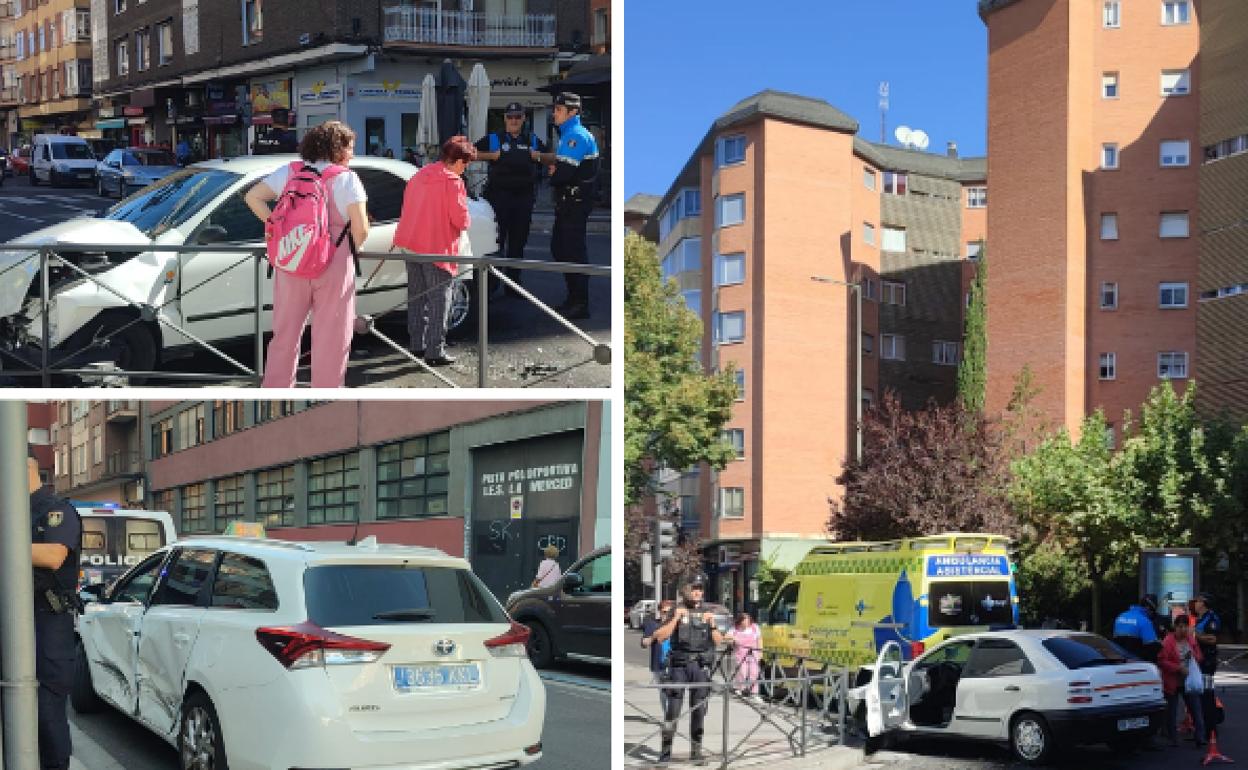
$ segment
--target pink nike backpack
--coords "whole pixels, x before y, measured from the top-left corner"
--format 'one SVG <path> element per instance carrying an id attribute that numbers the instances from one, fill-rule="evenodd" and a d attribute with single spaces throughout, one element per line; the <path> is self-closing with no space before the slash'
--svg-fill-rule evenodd
<path id="1" fill-rule="evenodd" d="M 324 273 L 333 257 L 337 248 L 349 234 L 349 222 L 336 239 L 331 231 L 328 209 L 330 203 L 329 188 L 334 178 L 348 169 L 333 164 L 320 173 L 313 165 L 297 161 L 290 165 L 290 175 L 270 216 L 267 237 L 267 255 L 272 267 L 301 278 L 314 279 Z M 356 246 L 351 243 L 353 254 Z"/>

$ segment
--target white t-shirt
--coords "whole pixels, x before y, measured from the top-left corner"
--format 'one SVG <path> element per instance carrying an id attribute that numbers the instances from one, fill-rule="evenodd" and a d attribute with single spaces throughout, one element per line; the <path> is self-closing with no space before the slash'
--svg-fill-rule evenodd
<path id="1" fill-rule="evenodd" d="M 358 175 L 353 171 L 348 170 L 333 179 L 329 193 L 343 222 L 349 221 L 348 208 L 351 204 L 367 202 L 367 194 Z M 280 196 L 290 176 L 290 164 L 284 164 L 261 181 Z M 312 164 L 319 171 L 323 171 L 331 165 L 327 160 Z"/>
<path id="2" fill-rule="evenodd" d="M 538 582 L 538 587 L 546 587 L 556 584 L 562 576 L 562 571 L 557 561 L 552 559 L 547 558 L 540 563 L 537 573 L 536 579 Z"/>

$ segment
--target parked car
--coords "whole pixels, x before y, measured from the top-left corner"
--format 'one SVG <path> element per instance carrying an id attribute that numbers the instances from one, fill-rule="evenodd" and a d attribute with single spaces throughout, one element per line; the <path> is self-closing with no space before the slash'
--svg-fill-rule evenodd
<path id="1" fill-rule="evenodd" d="M 414 767 L 447 768 L 515 767 L 539 760 L 546 699 L 543 683 L 526 656 L 527 629 L 511 620 L 465 561 L 428 548 L 380 545 L 371 537 L 355 545 L 328 542 L 302 543 L 254 538 L 210 537 L 184 540 L 158 550 L 120 578 L 81 616 L 72 703 L 78 713 L 113 706 L 178 748 L 181 769 L 212 767 L 244 770 L 325 767 L 380 768 Z"/>
<path id="2" fill-rule="evenodd" d="M 29 174 L 30 162 L 29 163 L 31 149 L 28 145 L 22 147 L 13 149 L 9 157 L 9 176 L 26 176 Z"/>
<path id="3" fill-rule="evenodd" d="M 88 143 L 80 137 L 56 134 L 37 134 L 34 138 L 29 174 L 32 187 L 46 180 L 52 186 L 80 184 L 94 185 L 97 161 Z"/>
<path id="4" fill-rule="evenodd" d="M 73 501 L 82 521 L 79 587 L 110 583 L 124 572 L 161 547 L 177 539 L 173 519 L 168 512 L 120 508 L 116 503 L 96 503 Z"/>
<path id="5" fill-rule="evenodd" d="M 142 148 L 129 148 L 112 150 L 98 163 L 96 175 L 97 192 L 101 196 L 115 195 L 119 199 L 161 180 L 166 176 L 180 168 L 172 154 L 166 150 Z"/>
<path id="6" fill-rule="evenodd" d="M 1033 765 L 1046 763 L 1059 747 L 1102 742 L 1125 747 L 1146 741 L 1161 723 L 1164 706 L 1161 675 L 1153 664 L 1138 660 L 1107 639 L 1091 633 L 1054 630 L 1015 630 L 974 633 L 953 637 L 909 663 L 903 663 L 901 647 L 894 640 L 883 645 L 876 664 L 859 673 L 859 685 L 848 692 L 848 710 L 864 722 L 871 740 L 900 735 L 939 736 L 1006 743 L 1020 762 Z"/>
<path id="7" fill-rule="evenodd" d="M 611 633 L 613 628 L 611 604 L 611 549 L 609 545 L 598 548 L 573 563 L 555 585 L 516 592 L 508 599 L 507 610 L 512 619 L 529 627 L 528 654 L 536 668 L 546 668 L 559 659 L 572 659 L 610 665 Z"/>
<path id="8" fill-rule="evenodd" d="M 656 601 L 652 599 L 643 599 L 638 601 L 631 607 L 628 618 L 628 624 L 630 628 L 640 629 L 648 617 L 654 614 L 656 607 Z"/>
<path id="9" fill-rule="evenodd" d="M 108 345 L 96 347 L 75 359 L 79 366 L 109 359 L 128 371 L 146 371 L 195 349 L 191 338 L 126 304 L 122 296 L 159 310 L 162 317 L 198 338 L 214 344 L 254 334 L 256 306 L 255 263 L 235 253 L 141 251 L 136 253 L 98 252 L 65 254 L 69 260 L 111 288 L 104 288 L 61 265 L 51 270 L 50 340 L 54 351 L 66 355 L 86 349 L 91 342 L 120 329 Z M 264 229 L 242 198 L 252 186 L 280 166 L 294 161 L 297 156 L 253 156 L 200 163 L 178 170 L 120 202 L 99 217 L 82 216 L 19 237 L 22 244 L 100 244 L 135 247 L 150 246 L 236 245 L 262 251 Z M 0 285 L 0 348 L 28 360 L 38 360 L 42 329 L 37 252 L 0 251 L 0 272 L 26 261 L 26 270 L 11 270 Z M 358 157 L 351 164 L 367 191 L 373 225 L 361 251 L 383 253 L 391 251 L 406 182 L 418 168 L 394 159 Z M 362 259 L 357 284 L 357 313 L 377 315 L 405 307 L 407 279 L 403 261 Z M 487 201 L 469 199 L 472 254 L 487 254 L 496 250 L 497 234 L 494 213 Z M 453 285 L 450 327 L 462 326 L 473 314 L 475 296 L 465 267 Z M 260 269 L 261 327 L 271 331 L 272 277 Z"/>
<path id="10" fill-rule="evenodd" d="M 10 150 L 6 148 L 0 147 L 0 184 L 3 184 L 3 177 L 8 177 L 12 176 L 12 172 L 9 158 L 10 154 Z"/>

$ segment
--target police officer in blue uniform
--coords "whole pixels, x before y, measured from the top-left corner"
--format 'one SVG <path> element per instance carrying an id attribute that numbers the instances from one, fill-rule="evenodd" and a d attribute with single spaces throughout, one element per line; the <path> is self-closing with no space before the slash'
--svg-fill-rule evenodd
<path id="1" fill-rule="evenodd" d="M 75 507 L 56 496 L 51 488 L 42 484 L 34 451 L 30 448 L 27 461 L 31 511 L 36 655 L 36 677 L 38 681 L 38 724 L 40 765 L 43 770 L 64 770 L 68 768 L 71 754 L 71 740 L 66 710 L 67 698 L 72 686 L 76 648 L 73 617 L 80 607 L 76 591 L 81 543 L 81 521 Z"/>
<path id="2" fill-rule="evenodd" d="M 1153 594 L 1145 594 L 1139 604 L 1130 607 L 1116 618 L 1113 629 L 1113 641 L 1134 655 L 1155 664 L 1161 646 L 1155 623 L 1157 597 Z"/>
<path id="3" fill-rule="evenodd" d="M 499 233 L 498 252 L 510 259 L 523 259 L 530 229 L 535 199 L 536 172 L 539 168 L 534 161 L 534 153 L 545 153 L 548 147 L 533 133 L 524 131 L 525 113 L 521 103 L 513 102 L 507 105 L 504 112 L 505 130 L 491 133 L 477 141 L 478 160 L 491 161 L 484 196 L 494 210 Z M 507 267 L 506 273 L 513 281 L 520 282 L 520 269 Z"/>
<path id="4" fill-rule="evenodd" d="M 706 580 L 705 575 L 697 574 L 687 581 L 681 590 L 681 601 L 652 636 L 655 644 L 671 639 L 666 680 L 673 683 L 709 683 L 714 652 L 724 639 L 714 624 L 714 614 L 704 607 L 703 602 Z M 667 693 L 659 762 L 670 762 L 673 739 L 684 696 L 688 691 L 690 712 L 691 761 L 701 764 L 705 761 L 701 748 L 709 687 L 669 689 Z"/>
<path id="5" fill-rule="evenodd" d="M 577 93 L 563 92 L 555 96 L 553 118 L 560 131 L 560 140 L 555 153 L 535 153 L 534 158 L 552 166 L 551 183 L 554 191 L 555 219 L 551 243 L 552 256 L 559 262 L 587 264 L 587 222 L 593 206 L 593 195 L 599 167 L 599 152 L 596 140 L 580 122 L 581 100 Z M 589 317 L 588 275 L 567 273 L 565 277 L 568 298 L 556 310 L 569 319 Z"/>

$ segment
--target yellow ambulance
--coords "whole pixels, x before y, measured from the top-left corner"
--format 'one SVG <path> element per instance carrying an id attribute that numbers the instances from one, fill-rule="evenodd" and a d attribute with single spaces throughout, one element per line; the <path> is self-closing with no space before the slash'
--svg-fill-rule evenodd
<path id="1" fill-rule="evenodd" d="M 840 543 L 814 547 L 781 586 L 770 605 L 761 614 L 763 650 L 776 654 L 786 666 L 799 659 L 853 668 L 875 662 L 879 650 L 888 641 L 897 641 L 908 661 L 946 638 L 963 633 L 1017 627 L 1019 607 L 1013 567 L 1008 554 L 1009 540 L 1004 535 L 951 533 L 888 541 Z"/>

